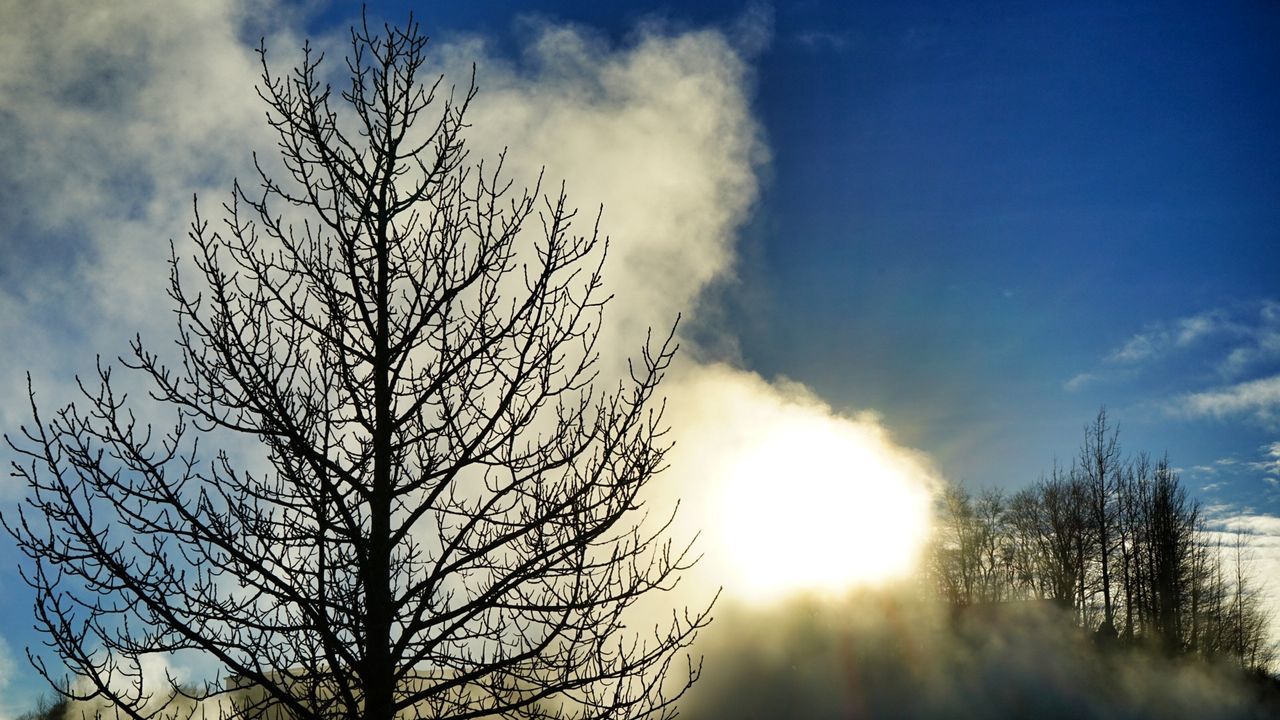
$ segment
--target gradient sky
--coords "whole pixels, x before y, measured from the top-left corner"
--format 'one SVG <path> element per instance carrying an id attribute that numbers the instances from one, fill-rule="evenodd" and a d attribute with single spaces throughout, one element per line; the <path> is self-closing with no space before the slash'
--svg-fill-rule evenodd
<path id="1" fill-rule="evenodd" d="M 1280 4 L 1258 0 L 1212 5 L 1186 2 L 1116 3 L 908 3 L 617 3 L 506 1 L 431 4 L 417 10 L 429 33 L 444 43 L 483 37 L 488 55 L 521 67 L 531 26 L 572 24 L 608 48 L 627 48 L 647 27 L 671 34 L 706 28 L 723 34 L 747 63 L 749 104 L 769 159 L 758 165 L 759 193 L 734 235 L 736 273 L 708 286 L 686 332 L 714 356 L 774 383 L 799 382 L 836 414 L 875 413 L 897 443 L 924 452 L 945 477 L 975 486 L 1021 487 L 1035 480 L 1057 457 L 1069 463 L 1088 420 L 1105 404 L 1127 450 L 1166 452 L 1189 486 L 1221 517 L 1253 518 L 1240 527 L 1280 530 L 1280 295 Z M 75 287 L 36 282 L 88 253 L 74 223 L 33 207 L 33 169 L 45 148 L 3 128 L 19 111 L 0 102 L 0 149 L 11 162 L 0 174 L 0 301 L 19 308 L 0 321 L 5 346 L 6 422 L 21 417 L 18 366 L 65 377 L 97 320 L 74 303 Z M 293 39 L 341 32 L 355 17 L 347 3 L 285 3 L 259 15 L 251 3 L 238 33 L 246 43 L 289 23 Z M 105 76 L 91 86 L 62 88 L 61 106 L 107 108 L 130 88 L 130 77 Z M 77 167 L 99 185 L 145 188 L 157 176 L 120 158 L 98 176 L 92 163 Z M 117 220 L 123 229 L 139 218 L 176 236 L 189 206 L 158 218 L 140 189 Z M 33 638 L 22 623 L 5 623 L 0 634 L 0 677 Z M 30 595 L 14 582 L 0 588 L 0 614 L 28 617 Z M 370 16 L 399 23 L 416 3 L 370 2 Z M 226 188 L 219 168 L 204 163 L 182 180 Z M 30 673 L 16 666 L 9 689 L 34 687 Z M 38 25 L 21 31 L 52 34 L 58 28 Z M 5 544 L 0 560 L 11 566 L 13 550 Z M 116 152 L 94 144 L 85 156 Z M 92 208 L 98 197 L 71 199 Z"/>

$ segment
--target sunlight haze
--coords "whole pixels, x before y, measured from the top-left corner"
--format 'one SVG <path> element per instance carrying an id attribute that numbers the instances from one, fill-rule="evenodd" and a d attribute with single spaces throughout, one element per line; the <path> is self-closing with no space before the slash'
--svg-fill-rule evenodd
<path id="1" fill-rule="evenodd" d="M 760 418 L 767 428 L 752 447 L 728 462 L 721 472 L 719 513 L 715 526 L 731 567 L 730 591 L 752 599 L 771 598 L 802 591 L 836 593 L 909 575 L 930 535 L 931 495 L 910 474 L 914 469 L 864 430 L 846 422 L 812 415 L 778 422 Z"/>

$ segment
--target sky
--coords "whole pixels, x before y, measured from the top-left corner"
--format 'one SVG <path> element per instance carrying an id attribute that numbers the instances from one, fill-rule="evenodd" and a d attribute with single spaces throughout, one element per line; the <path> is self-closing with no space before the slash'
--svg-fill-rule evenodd
<path id="1" fill-rule="evenodd" d="M 1104 404 L 1116 416 L 1126 447 L 1168 454 L 1189 480 L 1216 487 L 1215 500 L 1275 511 L 1280 498 L 1261 472 L 1204 471 L 1219 463 L 1273 463 L 1280 366 L 1276 228 L 1280 219 L 1280 139 L 1273 130 L 1280 113 L 1280 53 L 1274 44 L 1280 13 L 1272 3 L 1236 3 L 1207 14 L 1197 3 L 1074 3 L 1046 10 L 1042 3 L 981 3 L 961 11 L 945 3 L 626 4 L 470 3 L 438 10 L 440 32 L 480 33 L 500 47 L 518 43 L 520 12 L 585 25 L 618 43 L 655 18 L 672 26 L 733 28 L 754 11 L 767 16 L 768 38 L 751 54 L 753 107 L 770 153 L 759 200 L 739 238 L 738 287 L 724 288 L 730 310 L 713 320 L 736 340 L 743 366 L 803 382 L 839 408 L 875 409 L 906 444 L 927 449 L 956 480 L 1013 487 L 1031 480 L 1055 455 L 1072 455 L 1083 424 Z M 389 3 L 374 6 L 392 18 L 409 6 Z"/>
<path id="2" fill-rule="evenodd" d="M 481 94 L 473 119 L 473 148 L 482 156 L 510 146 L 513 173 L 528 178 L 543 164 L 583 207 L 605 206 L 602 225 L 615 239 L 608 280 L 616 293 L 608 348 L 632 349 L 637 332 L 682 314 L 683 359 L 667 386 L 678 443 L 662 491 L 688 500 L 688 531 L 710 524 L 711 585 L 756 592 L 733 548 L 749 531 L 733 524 L 777 508 L 767 502 L 789 457 L 825 458 L 800 475 L 848 474 L 837 503 L 821 501 L 832 486 L 793 480 L 788 496 L 822 528 L 842 522 L 824 509 L 891 505 L 916 518 L 941 480 L 1017 490 L 1077 452 L 1084 424 L 1105 404 L 1126 450 L 1165 453 L 1222 528 L 1255 531 L 1264 578 L 1280 578 L 1280 154 L 1280 4 L 1258 1 L 1206 7 L 1192 3 L 913 3 L 801 2 L 608 3 L 582 2 L 369 3 L 369 17 L 400 23 L 412 8 L 434 39 L 440 70 L 463 83 L 473 61 Z M 252 90 L 259 37 L 286 67 L 305 37 L 340 57 L 343 30 L 359 15 L 352 4 L 320 1 L 127 2 L 98 7 L 0 1 L 0 322 L 3 426 L 10 434 L 25 418 L 25 371 L 48 402 L 70 399 L 72 375 L 92 370 L 94 355 L 115 356 L 136 331 L 162 345 L 172 331 L 163 295 L 168 239 L 183 237 L 194 193 L 213 211 L 235 176 L 247 177 L 251 150 L 273 148 Z M 0 716 L 23 709 L 34 682 L 21 649 L 37 641 L 25 622 L 6 620 L 0 629 Z M 29 618 L 29 596 L 18 581 L 0 584 L 0 616 Z M 0 499 L 14 503 L 23 490 L 0 482 Z M 755 476 L 734 464 L 751 448 Z M 15 551 L 3 544 L 0 561 L 13 568 Z M 749 500 L 725 512 L 727 495 Z"/>

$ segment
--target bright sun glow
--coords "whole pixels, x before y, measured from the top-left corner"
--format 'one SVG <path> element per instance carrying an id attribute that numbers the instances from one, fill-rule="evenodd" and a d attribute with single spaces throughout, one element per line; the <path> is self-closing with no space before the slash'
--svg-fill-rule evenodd
<path id="1" fill-rule="evenodd" d="M 930 529 L 930 495 L 922 469 L 913 458 L 886 442 L 879 434 L 853 422 L 815 415 L 801 418 L 793 417 L 765 432 L 724 466 L 721 481 L 719 540 L 733 574 L 730 590 L 751 599 L 768 599 L 797 591 L 838 592 L 860 585 L 875 584 L 902 577 L 913 570 Z"/>

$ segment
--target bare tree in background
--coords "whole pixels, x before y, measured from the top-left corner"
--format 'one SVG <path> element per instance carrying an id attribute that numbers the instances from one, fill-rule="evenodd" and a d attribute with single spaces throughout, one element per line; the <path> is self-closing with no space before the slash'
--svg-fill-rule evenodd
<path id="1" fill-rule="evenodd" d="M 966 489 L 958 485 L 948 484 L 937 501 L 938 524 L 930 551 L 930 575 L 939 593 L 955 606 L 966 606 L 978 601 L 980 588 L 979 569 L 981 551 L 972 497 Z"/>
<path id="2" fill-rule="evenodd" d="M 1082 500 L 1083 493 L 1074 473 L 1064 472 L 1055 458 L 1050 478 L 1039 483 L 1037 490 L 1040 495 L 1043 518 L 1042 540 L 1046 559 L 1045 564 L 1051 598 L 1068 607 L 1076 606 L 1078 600 L 1083 613 L 1085 570 L 1085 560 L 1090 543 L 1087 518 Z"/>
<path id="3" fill-rule="evenodd" d="M 1142 632 L 1147 622 L 1147 605 L 1146 560 L 1150 546 L 1147 499 L 1151 480 L 1151 463 L 1147 452 L 1140 452 L 1126 464 L 1120 479 L 1117 501 L 1117 528 L 1119 535 L 1118 548 L 1121 554 L 1121 581 L 1123 590 L 1124 628 L 1122 635 L 1127 641 L 1132 641 L 1137 633 Z"/>
<path id="4" fill-rule="evenodd" d="M 1008 543 L 1010 598 L 1033 598 L 1042 600 L 1050 597 L 1049 576 L 1047 571 L 1046 534 L 1041 497 L 1035 487 L 1026 487 L 1011 495 L 1007 505 L 1005 525 L 1009 534 Z"/>
<path id="5" fill-rule="evenodd" d="M 936 593 L 955 608 L 1030 599 L 1047 600 L 1075 612 L 1079 626 L 1097 630 L 1096 641 L 1120 640 L 1129 645 L 1144 645 L 1168 654 L 1194 654 L 1209 659 L 1231 658 L 1246 670 L 1265 673 L 1273 669 L 1278 647 L 1269 642 L 1272 618 L 1261 598 L 1261 588 L 1252 571 L 1246 534 L 1237 533 L 1231 548 L 1224 546 L 1222 530 L 1212 530 L 1198 501 L 1192 499 L 1166 456 L 1154 462 L 1145 451 L 1124 462 L 1119 458 L 1118 435 L 1102 410 L 1087 429 L 1080 460 L 1064 470 L 1055 458 L 1049 477 L 1006 498 L 999 490 L 985 489 L 974 496 L 962 485 L 947 485 L 937 506 L 937 523 L 927 571 Z"/>
<path id="6" fill-rule="evenodd" d="M 709 615 L 687 611 L 643 632 L 624 631 L 625 611 L 649 591 L 669 589 L 691 563 L 685 546 L 671 546 L 662 517 L 647 521 L 635 514 L 667 448 L 654 392 L 675 350 L 670 337 L 645 348 L 628 381 L 607 391 L 597 379 L 597 339 L 604 303 L 600 273 L 605 244 L 591 225 L 577 235 L 563 196 L 513 191 L 498 166 L 470 165 L 463 144 L 464 116 L 476 90 L 438 99 L 439 84 L 422 83 L 426 39 L 411 20 L 406 29 L 354 29 L 341 117 L 310 49 L 293 74 L 275 76 L 264 58 L 261 87 L 290 182 L 279 183 L 261 169 L 261 193 L 237 186 L 220 232 L 196 215 L 193 226 L 195 285 L 175 252 L 169 289 L 178 316 L 180 361 L 170 367 L 137 339 L 125 364 L 151 381 L 153 397 L 176 411 L 176 426 L 164 433 L 136 420 L 105 367 L 82 401 L 46 417 L 32 400 L 33 421 L 13 447 L 25 457 L 14 469 L 31 487 L 24 508 L 5 523 L 31 562 L 25 576 L 37 594 L 36 621 L 77 683 L 63 689 L 72 699 L 107 703 L 138 720 L 173 712 L 201 700 L 219 700 L 238 717 L 354 718 L 433 717 L 669 718 L 675 700 L 699 674 L 695 662 L 667 675 Z M 180 651 L 212 659 L 226 675 L 194 688 L 141 672 L 149 658 Z M 227 434 L 245 436 L 265 448 L 269 466 L 249 472 L 225 451 L 210 455 L 201 446 Z M 56 682 L 62 669 L 36 660 L 37 669 Z M 282 210 L 306 219 L 285 223 Z"/>
<path id="7" fill-rule="evenodd" d="M 1143 500 L 1148 507 L 1148 527 L 1150 566 L 1148 599 L 1150 603 L 1150 616 L 1154 631 L 1168 648 L 1178 648 L 1182 643 L 1183 616 L 1188 598 L 1197 520 L 1199 512 L 1198 504 L 1187 499 L 1185 489 L 1169 465 L 1167 458 L 1162 458 L 1156 465 L 1152 474 L 1149 496 Z"/>
<path id="8" fill-rule="evenodd" d="M 1244 532 L 1236 531 L 1231 550 L 1232 595 L 1228 617 L 1231 629 L 1229 644 L 1231 654 L 1238 659 L 1243 669 L 1268 668 L 1275 661 L 1276 647 L 1267 640 L 1272 619 L 1270 610 L 1265 605 L 1261 589 L 1252 576 L 1250 569 L 1254 555 L 1247 548 Z"/>
<path id="9" fill-rule="evenodd" d="M 1112 553 L 1118 540 L 1115 498 L 1121 475 L 1121 456 L 1118 440 L 1118 430 L 1109 426 L 1105 408 L 1101 408 L 1092 422 L 1086 426 L 1079 459 L 1081 476 L 1088 494 L 1090 518 L 1098 545 L 1104 614 L 1102 632 L 1115 635 L 1114 614 L 1111 593 L 1111 573 Z"/>

